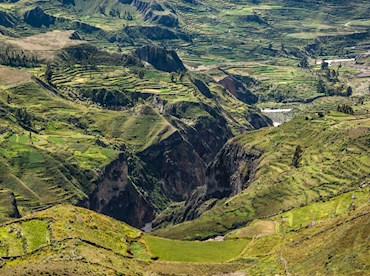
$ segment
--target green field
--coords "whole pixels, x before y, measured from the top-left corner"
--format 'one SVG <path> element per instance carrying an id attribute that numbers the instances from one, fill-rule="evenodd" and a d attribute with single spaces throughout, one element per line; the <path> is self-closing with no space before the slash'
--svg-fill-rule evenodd
<path id="1" fill-rule="evenodd" d="M 144 239 L 147 246 L 152 255 L 158 257 L 161 261 L 184 262 L 227 262 L 239 255 L 247 244 L 249 240 L 232 240 L 221 242 L 209 241 L 201 242 L 177 241 L 160 238 L 152 236 L 146 235 Z"/>

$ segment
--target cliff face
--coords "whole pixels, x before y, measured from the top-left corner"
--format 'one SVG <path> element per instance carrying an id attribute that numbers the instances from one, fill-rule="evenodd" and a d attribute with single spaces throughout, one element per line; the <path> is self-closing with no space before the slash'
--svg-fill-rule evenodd
<path id="1" fill-rule="evenodd" d="M 219 199 L 232 196 L 237 194 L 247 187 L 249 183 L 253 181 L 255 172 L 258 162 L 258 158 L 263 154 L 262 150 L 255 148 L 249 149 L 245 149 L 241 146 L 233 143 L 228 143 L 219 153 L 214 161 L 211 163 L 207 169 L 207 178 L 205 194 L 205 199 L 212 198 L 219 198 Z"/>
<path id="2" fill-rule="evenodd" d="M 174 126 L 181 131 L 181 135 L 191 144 L 199 155 L 205 162 L 207 165 L 214 159 L 216 155 L 232 135 L 227 122 L 216 109 L 202 103 L 180 102 L 166 106 L 165 112 L 178 120 L 173 120 Z M 189 120 L 193 121 L 190 125 L 182 123 Z"/>
<path id="3" fill-rule="evenodd" d="M 2 211 L 0 214 L 0 223 L 9 219 L 10 218 L 20 218 L 21 216 L 19 211 L 18 208 L 14 193 L 8 190 L 0 190 L 0 206 Z"/>
<path id="4" fill-rule="evenodd" d="M 165 212 L 154 221 L 154 227 L 166 222 L 177 223 L 197 218 L 204 212 L 213 207 L 218 200 L 238 194 L 244 189 L 248 187 L 248 184 L 254 180 L 255 171 L 258 165 L 259 159 L 263 153 L 262 150 L 255 148 L 246 149 L 241 146 L 231 142 L 226 144 L 217 155 L 213 162 L 209 164 L 206 170 L 205 185 L 197 188 L 190 196 L 184 205 L 179 206 L 171 212 Z"/>
<path id="5" fill-rule="evenodd" d="M 198 79 L 194 79 L 196 80 L 193 80 L 193 83 L 196 87 L 204 96 L 208 98 L 212 98 L 212 94 L 208 87 L 207 86 L 204 82 Z"/>
<path id="6" fill-rule="evenodd" d="M 47 14 L 39 7 L 37 7 L 33 9 L 28 11 L 24 14 L 24 21 L 31 26 L 39 28 L 43 26 L 48 27 L 55 24 L 56 20 L 57 19 L 53 16 Z"/>
<path id="7" fill-rule="evenodd" d="M 154 66 L 156 69 L 167 72 L 179 72 L 186 71 L 186 69 L 182 62 L 175 51 L 170 50 L 166 50 L 166 49 L 153 46 L 145 46 L 135 51 L 135 54 L 142 60 L 147 62 Z"/>
<path id="8" fill-rule="evenodd" d="M 14 193 L 9 193 L 9 203 L 10 208 L 9 217 L 12 218 L 20 218 L 21 216 L 19 211 L 18 208 Z"/>
<path id="9" fill-rule="evenodd" d="M 176 132 L 169 137 L 158 144 L 140 153 L 139 157 L 145 162 L 161 183 L 162 192 L 170 198 L 176 201 L 186 200 L 188 196 L 193 190 L 204 182 L 206 165 L 204 161 L 195 150 L 193 146 L 178 132 Z"/>
<path id="10" fill-rule="evenodd" d="M 141 227 L 146 223 L 152 221 L 162 205 L 170 200 L 177 201 L 187 200 L 194 190 L 206 183 L 206 171 L 207 165 L 232 134 L 222 120 L 217 124 L 217 120 L 211 117 L 198 122 L 192 128 L 175 119 L 171 122 L 180 129 L 167 138 L 137 154 L 137 157 L 145 168 L 141 170 L 139 164 L 131 161 L 123 152 L 118 159 L 106 167 L 100 178 L 96 183 L 96 188 L 87 202 L 82 203 L 83 206 L 126 222 L 136 227 Z M 201 125 L 208 119 L 210 124 L 214 124 L 212 128 L 207 125 Z M 158 197 L 162 198 L 163 202 L 158 202 Z"/>
<path id="11" fill-rule="evenodd" d="M 169 200 L 180 201 L 187 200 L 193 191 L 206 183 L 206 169 L 208 164 L 231 135 L 226 123 L 214 114 L 215 118 L 203 118 L 191 128 L 179 120 L 174 119 L 171 123 L 179 129 L 162 141 L 138 153 L 137 157 L 145 168 L 140 170 L 140 165 L 131 161 L 123 152 L 118 159 L 107 166 L 96 184 L 96 188 L 89 200 L 81 205 L 96 211 L 126 222 L 137 227 L 141 227 L 146 223 L 152 221 L 162 202 L 156 202 L 156 198 L 161 197 L 164 202 Z M 170 110 L 179 116 L 180 111 Z M 204 124 L 208 119 L 208 124 Z M 209 127 L 212 123 L 214 127 Z"/>
<path id="12" fill-rule="evenodd" d="M 268 117 L 260 113 L 251 113 L 247 115 L 247 119 L 250 124 L 256 129 L 260 129 L 264 127 L 267 127 L 273 125 L 273 121 Z"/>
<path id="13" fill-rule="evenodd" d="M 229 75 L 220 81 L 221 86 L 222 85 L 232 94 L 238 99 L 248 104 L 253 104 L 257 103 L 258 99 L 256 95 L 255 95 L 250 91 L 248 89 L 246 85 L 235 77 L 231 75 Z"/>
<path id="14" fill-rule="evenodd" d="M 96 184 L 96 189 L 90 197 L 89 201 L 82 204 L 84 206 L 100 213 L 105 214 L 128 223 L 136 227 L 142 227 L 146 222 L 150 222 L 154 218 L 155 210 L 154 206 L 150 203 L 147 198 L 134 183 L 133 184 L 129 177 L 129 166 L 126 154 L 122 153 L 119 158 L 106 167 L 100 178 Z"/>
<path id="15" fill-rule="evenodd" d="M 176 32 L 170 29 L 158 26 L 127 26 L 124 28 L 124 32 L 129 35 L 132 39 L 136 39 L 139 37 L 145 37 L 151 40 L 168 40 L 181 39 L 185 41 L 191 41 L 191 36 L 185 33 L 181 32 Z"/>
<path id="16" fill-rule="evenodd" d="M 160 180 L 163 193 L 167 197 L 176 201 L 186 200 L 194 190 L 205 183 L 205 175 L 207 164 L 211 162 L 221 148 L 232 135 L 227 125 L 226 120 L 213 109 L 207 105 L 199 103 L 179 102 L 180 103 L 170 104 L 164 107 L 164 113 L 171 118 L 171 124 L 178 130 L 170 136 L 159 143 L 150 147 L 139 153 L 139 157 L 145 162 L 156 177 Z"/>
<path id="17" fill-rule="evenodd" d="M 176 130 L 166 138 L 136 153 L 135 157 L 139 163 L 132 162 L 124 153 L 117 160 L 107 167 L 101 178 L 97 183 L 97 187 L 90 199 L 88 207 L 99 212 L 109 215 L 138 227 L 153 220 L 157 213 L 161 212 L 170 201 L 180 202 L 186 200 L 186 204 L 164 219 L 162 214 L 157 220 L 157 224 L 168 221 L 177 223 L 198 217 L 201 213 L 210 208 L 220 199 L 234 195 L 242 191 L 253 177 L 257 161 L 262 152 L 257 149 L 245 149 L 235 144 L 226 142 L 233 136 L 226 120 L 217 109 L 203 103 L 186 102 L 168 103 L 157 101 L 156 106 Z M 254 119 L 254 124 L 258 121 Z"/>

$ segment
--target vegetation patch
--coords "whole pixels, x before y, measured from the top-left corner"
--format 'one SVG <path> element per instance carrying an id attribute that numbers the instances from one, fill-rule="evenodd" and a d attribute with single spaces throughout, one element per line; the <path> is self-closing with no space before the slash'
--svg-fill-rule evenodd
<path id="1" fill-rule="evenodd" d="M 165 239 L 153 236 L 146 235 L 144 237 L 145 243 L 148 247 L 149 251 L 155 256 L 164 261 L 187 262 L 226 262 L 239 255 L 249 241 L 247 240 L 230 240 L 221 242 L 209 241 L 202 242 L 198 241 L 180 241 Z"/>

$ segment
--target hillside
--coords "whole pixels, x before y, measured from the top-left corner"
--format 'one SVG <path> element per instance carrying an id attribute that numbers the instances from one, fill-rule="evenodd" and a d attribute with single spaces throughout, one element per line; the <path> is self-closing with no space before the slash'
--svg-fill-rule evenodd
<path id="1" fill-rule="evenodd" d="M 0 275 L 30 274 L 105 275 L 262 275 L 364 275 L 370 272 L 368 259 L 370 160 L 370 2 L 359 0 L 300 1 L 296 0 L 201 0 L 0 0 Z"/>
<path id="2" fill-rule="evenodd" d="M 234 272 L 259 274 L 284 273 L 284 269 L 291 273 L 336 273 L 350 275 L 358 275 L 370 269 L 366 259 L 366 230 L 369 226 L 368 190 L 367 192 L 356 192 L 356 208 L 348 212 L 346 205 L 355 197 L 343 195 L 324 203 L 317 203 L 278 215 L 267 220 L 258 220 L 249 226 L 230 233 L 225 241 L 189 242 L 168 240 L 143 234 L 123 223 L 87 210 L 67 205 L 60 205 L 2 225 L 0 231 L 2 242 L 0 247 L 1 259 L 0 272 L 9 275 L 18 275 L 22 272 L 31 275 L 39 275 L 43 273 L 77 275 L 89 273 L 111 275 L 145 275 L 149 273 L 161 275 L 184 273 L 194 275 L 213 275 L 217 272 L 221 273 Z M 311 214 L 314 209 L 326 207 L 334 202 L 338 211 L 335 216 L 322 213 L 320 218 Z M 311 221 L 310 225 L 302 228 L 301 213 L 306 213 L 306 221 Z M 349 243 L 356 251 L 345 252 Z M 311 257 L 307 258 L 308 251 Z"/>
<path id="3" fill-rule="evenodd" d="M 93 200 L 86 202 L 95 194 L 113 200 L 121 195 L 109 194 L 99 195 L 99 183 L 111 181 L 110 172 L 117 162 L 119 172 L 126 174 L 126 183 L 119 188 L 122 192 L 129 186 L 131 196 L 142 201 L 144 206 L 137 206 L 132 212 L 132 218 L 122 218 L 138 227 L 151 220 L 154 211 L 161 210 L 169 200 L 183 200 L 185 195 L 201 183 L 206 165 L 229 138 L 243 130 L 269 125 L 271 121 L 262 115 L 257 108 L 249 106 L 222 92 L 222 87 L 209 80 L 209 87 L 203 81 L 196 79 L 212 94 L 211 98 L 204 96 L 194 83 L 193 76 L 183 75 L 181 81 L 172 79 L 173 75 L 153 69 L 146 69 L 140 78 L 137 72 L 143 70 L 138 63 L 121 67 L 128 61 L 110 65 L 113 61 L 90 59 L 97 64 L 87 68 L 79 64 L 70 64 L 76 50 L 97 53 L 95 47 L 79 46 L 70 49 L 70 61 L 49 68 L 51 78 L 47 81 L 42 67 L 18 70 L 1 67 L 6 85 L 1 88 L 1 111 L 3 115 L 0 120 L 2 126 L 1 145 L 2 188 L 15 194 L 20 208 L 31 209 L 60 202 L 67 202 L 91 205 L 96 209 L 120 218 L 119 211 L 102 211 L 111 207 L 96 205 Z M 165 152 L 174 163 L 166 169 L 181 171 L 181 175 L 174 178 L 158 171 L 152 160 Z M 196 165 L 200 175 L 194 177 L 190 173 Z M 176 190 L 171 188 L 170 181 L 177 181 L 179 186 Z M 248 114 L 255 114 L 255 119 L 248 121 Z M 157 186 L 160 181 L 164 182 L 162 190 Z M 177 154 L 182 154 L 182 160 L 177 159 Z M 138 212 L 145 212 L 141 217 L 137 216 Z M 201 137 L 200 141 L 196 140 L 197 135 Z M 64 58 L 69 52 L 63 52 Z"/>
<path id="4" fill-rule="evenodd" d="M 165 224 L 169 222 L 178 222 L 182 219 L 197 219 L 161 230 L 156 233 L 167 237 L 187 239 L 202 239 L 222 234 L 231 229 L 236 228 L 248 223 L 257 218 L 270 217 L 285 211 L 319 201 L 324 201 L 341 194 L 357 190 L 362 186 L 367 187 L 369 179 L 369 119 L 368 114 L 354 116 L 332 111 L 328 111 L 322 118 L 315 113 L 304 116 L 300 116 L 276 128 L 268 128 L 248 133 L 237 137 L 228 142 L 218 155 L 214 162 L 207 167 L 206 185 L 198 189 L 183 206 L 179 206 L 175 212 L 167 213 L 157 219 L 157 223 Z"/>
<path id="5" fill-rule="evenodd" d="M 140 242 L 141 232 L 124 224 L 86 210 L 66 205 L 60 205 L 3 225 L 0 231 L 2 238 L 1 248 L 2 266 L 2 273 L 16 275 L 21 272 L 35 275 L 47 271 L 51 273 L 83 274 L 87 272 L 112 274 L 119 265 L 123 274 L 131 271 L 140 271 L 140 265 L 128 259 L 129 255 L 136 254 L 144 259 L 149 258 Z"/>

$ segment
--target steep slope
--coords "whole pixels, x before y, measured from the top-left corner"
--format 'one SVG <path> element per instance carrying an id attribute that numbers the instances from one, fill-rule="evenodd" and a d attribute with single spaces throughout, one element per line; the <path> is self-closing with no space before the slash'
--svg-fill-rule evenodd
<path id="1" fill-rule="evenodd" d="M 277 128 L 264 129 L 240 136 L 230 141 L 220 152 L 215 162 L 211 163 L 207 169 L 206 185 L 198 189 L 183 206 L 178 207 L 178 213 L 158 218 L 158 223 L 174 220 L 199 218 L 195 220 L 156 231 L 158 235 L 174 238 L 191 239 L 204 239 L 211 236 L 216 236 L 247 223 L 257 218 L 272 216 L 281 212 L 317 201 L 324 201 L 342 193 L 355 190 L 362 185 L 368 185 L 369 168 L 369 119 L 367 114 L 357 117 L 332 111 L 323 117 L 314 114 L 310 117 L 300 117 Z M 222 199 L 215 204 L 218 199 Z"/>
<path id="2" fill-rule="evenodd" d="M 19 218 L 20 214 L 17 205 L 14 194 L 13 193 L 6 190 L 1 190 L 0 193 L 0 204 L 1 208 L 0 215 L 1 213 L 0 220 L 1 222 L 5 221 L 11 218 Z"/>
<path id="3" fill-rule="evenodd" d="M 354 192 L 348 192 L 324 202 L 317 202 L 268 218 L 255 221 L 248 226 L 234 231 L 226 236 L 231 239 L 240 238 L 251 238 L 250 242 L 240 256 L 244 260 L 253 264 L 249 271 L 253 274 L 270 273 L 283 270 L 285 273 L 306 275 L 319 274 L 360 275 L 368 273 L 370 268 L 366 256 L 369 249 L 367 239 L 369 233 L 368 229 L 369 221 L 369 189 L 365 188 Z"/>
<path id="4" fill-rule="evenodd" d="M 320 79 L 316 70 L 320 66 L 313 66 L 314 62 L 322 59 L 353 58 L 366 54 L 369 36 L 368 15 L 369 4 L 361 0 L 335 2 L 331 1 L 321 2 L 277 1 L 273 0 L 236 2 L 232 1 L 221 2 L 209 1 L 120 1 L 116 0 L 92 1 L 62 1 L 52 0 L 28 5 L 23 1 L 5 4 L 0 8 L 6 15 L 4 19 L 7 23 L 10 15 L 13 23 L 7 27 L 0 26 L 0 32 L 4 35 L 3 39 L 22 37 L 50 30 L 78 30 L 84 38 L 112 51 L 132 51 L 147 45 L 163 46 L 170 50 L 175 49 L 187 68 L 208 72 L 217 82 L 228 76 L 219 72 L 218 67 L 231 74 L 253 77 L 257 81 L 250 86 L 241 85 L 227 78 L 223 82 L 240 99 L 249 103 L 259 101 L 296 102 L 306 102 L 325 95 L 316 88 Z M 339 73 L 340 84 L 348 84 L 347 73 L 352 74 L 355 69 L 368 74 L 368 69 L 351 65 L 349 69 L 335 68 Z M 24 21 L 24 14 L 31 11 L 40 17 L 37 22 L 44 22 L 48 27 L 31 26 Z M 368 90 L 366 83 L 360 90 Z M 303 60 L 307 66 L 299 66 Z"/>
<path id="5" fill-rule="evenodd" d="M 76 45 L 58 50 L 49 50 L 53 53 L 48 57 L 52 62 L 43 68 L 24 70 L 12 70 L 6 67 L 1 68 L 4 74 L 4 85 L 1 101 L 1 110 L 4 115 L 1 119 L 2 133 L 1 144 L 2 188 L 14 193 L 22 215 L 45 205 L 68 202 L 85 206 L 140 227 L 149 222 L 172 201 L 186 200 L 194 189 L 204 184 L 205 169 L 229 138 L 241 131 L 254 128 L 254 123 L 248 119 L 250 114 L 256 114 L 258 125 L 266 126 L 272 123 L 258 110 L 240 102 L 231 95 L 222 92 L 222 87 L 210 78 L 201 81 L 212 97 L 205 97 L 193 82 L 194 77 L 190 72 L 174 73 L 162 72 L 151 66 L 144 66 L 139 58 L 133 53 L 106 52 L 89 44 L 78 41 Z M 55 37 L 58 32 L 49 32 L 28 40 L 34 44 L 41 37 Z M 13 60 L 22 60 L 32 68 L 33 55 L 26 61 L 16 55 Z M 154 56 L 166 59 L 167 51 L 162 49 Z M 184 69 L 181 60 L 177 57 L 180 67 Z M 25 41 L 18 41 L 20 45 L 25 45 Z M 169 65 L 164 61 L 163 66 Z"/>
<path id="6" fill-rule="evenodd" d="M 34 274 L 175 275 L 220 275 L 236 272 L 241 275 L 325 274 L 362 275 L 370 273 L 368 256 L 370 148 L 369 101 L 369 2 L 360 0 L 347 1 L 269 0 L 254 1 L 122 0 L 54 0 L 46 1 L 0 0 L 0 155 L 0 224 L 0 266 L 0 275 Z M 299 117 L 276 128 L 267 128 L 273 123 L 259 108 L 291 109 Z M 156 228 L 154 236 L 145 234 L 111 217 L 137 227 Z M 94 212 L 60 203 L 76 204 L 109 216 L 105 217 Z"/>

